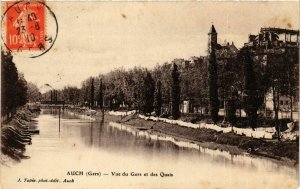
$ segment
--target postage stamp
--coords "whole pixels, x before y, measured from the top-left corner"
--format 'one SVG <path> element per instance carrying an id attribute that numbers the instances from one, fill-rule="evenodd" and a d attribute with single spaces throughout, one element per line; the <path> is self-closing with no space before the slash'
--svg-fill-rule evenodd
<path id="1" fill-rule="evenodd" d="M 41 55 L 47 52 L 51 49 L 57 36 L 57 32 L 58 30 L 56 17 L 49 7 L 42 1 L 19 1 L 15 2 L 9 1 L 11 2 L 4 2 L 4 14 L 2 18 L 2 39 L 7 50 L 17 53 L 17 54 L 33 58 Z M 47 24 L 51 25 L 50 29 L 47 32 Z"/>
<path id="2" fill-rule="evenodd" d="M 6 14 L 6 44 L 9 49 L 14 50 L 41 50 L 45 49 L 45 6 L 37 2 L 27 2 L 16 3 L 14 2 L 7 2 L 7 7 L 11 7 L 9 8 Z"/>

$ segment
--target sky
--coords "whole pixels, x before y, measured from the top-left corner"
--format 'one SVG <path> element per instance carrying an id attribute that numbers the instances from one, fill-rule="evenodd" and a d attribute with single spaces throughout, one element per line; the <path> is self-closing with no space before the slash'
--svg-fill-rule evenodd
<path id="1" fill-rule="evenodd" d="M 57 40 L 50 51 L 40 57 L 32 58 L 21 57 L 16 54 L 13 59 L 19 71 L 23 73 L 27 81 L 31 81 L 41 87 L 46 83 L 50 84 L 53 88 L 59 89 L 69 85 L 80 87 L 82 81 L 89 77 L 107 73 L 115 68 L 122 67 L 128 69 L 137 66 L 152 68 L 156 65 L 171 61 L 175 58 L 183 58 L 188 59 L 192 56 L 206 56 L 208 32 L 213 22 L 218 34 L 218 43 L 233 42 L 239 49 L 248 40 L 248 34 L 257 34 L 261 27 L 275 27 L 299 29 L 299 2 L 288 2 L 174 2 L 170 3 L 162 2 L 46 2 L 56 15 L 59 27 Z"/>

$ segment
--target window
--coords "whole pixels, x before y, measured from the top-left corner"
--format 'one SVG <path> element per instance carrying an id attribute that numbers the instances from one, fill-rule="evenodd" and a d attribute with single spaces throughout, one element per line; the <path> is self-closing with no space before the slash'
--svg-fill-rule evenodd
<path id="1" fill-rule="evenodd" d="M 280 104 L 281 105 L 283 105 L 283 101 L 281 99 Z"/>
<path id="2" fill-rule="evenodd" d="M 289 103 L 288 99 L 285 104 L 288 105 Z"/>

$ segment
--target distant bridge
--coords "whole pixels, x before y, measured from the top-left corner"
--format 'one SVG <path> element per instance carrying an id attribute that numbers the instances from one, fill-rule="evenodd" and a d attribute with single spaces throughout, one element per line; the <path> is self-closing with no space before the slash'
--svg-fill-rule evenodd
<path id="1" fill-rule="evenodd" d="M 39 105 L 41 109 L 42 108 L 49 108 L 56 107 L 54 108 L 58 107 L 62 107 L 64 108 L 66 104 L 65 105 L 65 101 L 41 101 Z"/>
<path id="2" fill-rule="evenodd" d="M 40 101 L 40 104 L 49 104 L 56 105 L 57 103 L 57 105 L 61 104 L 65 104 L 65 101 Z"/>

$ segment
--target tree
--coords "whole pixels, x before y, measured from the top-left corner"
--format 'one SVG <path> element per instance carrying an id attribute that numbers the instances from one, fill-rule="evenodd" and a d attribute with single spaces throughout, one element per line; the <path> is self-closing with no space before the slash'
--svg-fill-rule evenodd
<path id="1" fill-rule="evenodd" d="M 238 97 L 238 93 L 234 86 L 231 86 L 231 89 L 230 94 L 228 98 L 226 104 L 227 102 L 226 108 L 227 106 L 227 114 L 228 120 L 231 124 L 235 124 L 236 122 L 236 113 Z"/>
<path id="2" fill-rule="evenodd" d="M 155 80 L 160 80 L 161 84 L 162 102 L 162 113 L 166 114 L 170 114 L 171 112 L 171 93 L 170 91 L 172 79 L 171 74 L 172 71 L 171 66 L 172 68 L 171 64 L 167 63 L 164 63 L 164 64 L 160 66 L 158 65 L 154 68 L 153 73 Z"/>
<path id="3" fill-rule="evenodd" d="M 60 91 L 61 94 L 64 101 L 68 103 L 72 103 L 73 105 L 77 105 L 79 103 L 80 99 L 80 94 L 81 90 L 74 86 L 66 86 L 68 87 L 64 87 L 64 89 Z"/>
<path id="4" fill-rule="evenodd" d="M 159 79 L 156 84 L 156 88 L 154 96 L 154 107 L 156 116 L 158 116 L 158 118 L 161 114 L 162 98 L 161 87 L 161 83 Z"/>
<path id="5" fill-rule="evenodd" d="M 36 102 L 40 100 L 41 98 L 42 97 L 40 92 L 37 86 L 38 85 L 33 84 L 35 83 L 29 82 L 27 84 L 27 93 L 28 101 L 31 102 Z"/>
<path id="6" fill-rule="evenodd" d="M 179 74 L 177 65 L 174 63 L 173 62 L 172 74 L 171 72 L 172 77 L 171 88 L 171 104 L 172 116 L 175 120 L 179 118 L 180 116 L 180 87 Z"/>
<path id="7" fill-rule="evenodd" d="M 27 81 L 25 79 L 23 74 L 19 73 L 19 77 L 16 85 L 16 91 L 15 95 L 16 95 L 15 99 L 16 107 L 19 107 L 25 105 L 28 99 L 27 98 Z"/>
<path id="8" fill-rule="evenodd" d="M 91 79 L 90 94 L 90 107 L 88 108 L 92 109 L 94 106 L 94 89 L 95 91 L 94 84 L 94 78 Z"/>
<path id="9" fill-rule="evenodd" d="M 54 98 L 55 104 L 57 104 L 58 98 L 58 94 L 57 90 L 54 90 Z"/>
<path id="10" fill-rule="evenodd" d="M 201 114 L 207 114 L 209 109 L 209 93 L 208 76 L 209 76 L 208 72 L 207 59 L 203 60 L 199 66 L 199 72 L 200 73 L 196 74 L 199 78 L 199 82 L 197 82 L 197 86 L 199 86 L 199 93 L 196 93 L 196 95 L 199 95 L 200 106 L 201 110 Z M 204 109 L 204 113 L 203 111 Z"/>
<path id="11" fill-rule="evenodd" d="M 8 119 L 13 112 L 15 111 L 16 105 L 15 101 L 16 99 L 16 88 L 18 80 L 18 74 L 17 69 L 14 63 L 13 62 L 13 56 L 8 52 L 1 51 L 1 110 L 2 116 L 6 115 L 6 119 Z"/>
<path id="12" fill-rule="evenodd" d="M 280 108 L 280 97 L 284 95 L 289 96 L 291 101 L 290 107 L 292 110 L 292 101 L 293 97 L 297 97 L 298 79 L 298 56 L 297 50 L 292 51 L 292 49 L 286 48 L 284 54 L 275 53 L 268 55 L 267 70 L 270 82 L 270 88 L 272 93 L 273 99 L 273 108 L 274 112 L 275 126 L 277 133 L 278 140 L 280 140 L 280 133 L 279 116 L 278 116 Z"/>
<path id="13" fill-rule="evenodd" d="M 153 110 L 154 95 L 155 87 L 155 83 L 152 77 L 150 72 L 147 71 L 146 76 L 144 78 L 144 82 L 143 99 L 143 103 L 142 101 L 143 107 L 143 113 L 144 111 L 145 115 L 147 114 L 151 114 L 151 113 Z"/>
<path id="14" fill-rule="evenodd" d="M 128 106 L 128 110 L 132 110 L 133 106 L 134 106 L 135 98 L 134 99 L 135 86 L 134 75 L 132 70 L 128 70 L 130 71 L 124 73 L 123 85 L 124 99 L 125 102 L 124 103 Z"/>
<path id="15" fill-rule="evenodd" d="M 222 58 L 221 57 L 218 61 L 218 91 L 221 93 L 217 94 L 222 97 L 224 109 L 224 120 L 228 121 L 231 123 L 235 122 L 235 114 L 237 102 L 238 98 L 236 93 L 239 87 L 238 83 L 242 83 L 242 78 L 241 76 L 242 68 L 241 64 L 237 61 L 237 57 L 231 55 L 230 57 Z"/>
<path id="16" fill-rule="evenodd" d="M 241 50 L 241 54 L 243 62 L 244 68 L 244 95 L 245 93 L 244 100 L 244 105 L 245 111 L 247 114 L 248 121 L 250 125 L 253 130 L 256 128 L 257 120 L 258 101 L 257 88 L 257 83 L 255 73 L 253 69 L 253 62 L 248 48 L 244 48 L 242 49 Z"/>
<path id="17" fill-rule="evenodd" d="M 113 106 L 113 100 L 111 95 L 109 95 L 109 110 L 112 111 L 114 107 Z"/>
<path id="18" fill-rule="evenodd" d="M 132 83 L 130 85 L 131 90 L 131 94 L 128 95 L 129 98 L 127 99 L 131 99 L 133 108 L 139 111 L 139 112 L 142 111 L 143 107 L 144 95 L 143 89 L 144 91 L 144 79 L 147 71 L 146 70 L 141 68 L 142 67 L 134 67 L 130 72 L 131 77 L 132 77 L 129 81 L 131 80 Z"/>
<path id="19" fill-rule="evenodd" d="M 19 74 L 15 65 L 13 61 L 13 57 L 10 52 L 7 52 L 1 51 L 1 106 L 1 112 L 2 116 L 6 116 L 6 120 L 7 120 L 16 112 L 16 108 L 25 105 L 27 101 L 27 83 L 23 75 L 24 74 Z"/>
<path id="20" fill-rule="evenodd" d="M 218 120 L 219 105 L 218 92 L 218 87 L 217 83 L 218 77 L 217 66 L 217 62 L 216 57 L 215 50 L 213 47 L 209 56 L 209 63 L 208 67 L 209 77 L 209 94 L 210 114 L 213 121 L 215 124 Z"/>
<path id="21" fill-rule="evenodd" d="M 290 100 L 290 117 L 292 121 L 293 119 L 293 106 L 294 100 L 297 101 L 299 97 L 299 51 L 298 49 L 286 48 L 286 51 L 283 56 L 284 56 L 284 60 L 283 64 L 285 64 L 284 71 L 285 81 L 287 82 L 282 82 L 286 84 L 284 87 L 283 94 L 288 96 Z"/>
<path id="22" fill-rule="evenodd" d="M 50 91 L 50 95 L 51 105 L 53 103 L 54 99 L 54 91 L 52 90 Z"/>
<path id="23" fill-rule="evenodd" d="M 102 111 L 104 110 L 103 107 L 104 92 L 103 82 L 101 78 L 100 83 L 98 97 L 98 102 L 99 106 Z"/>
<path id="24" fill-rule="evenodd" d="M 82 89 L 84 90 L 83 95 L 83 102 L 84 106 L 89 102 L 88 93 L 88 87 L 87 86 L 83 86 Z"/>

